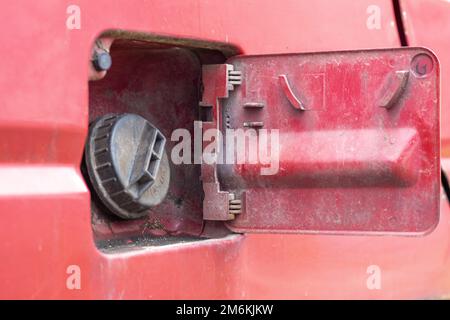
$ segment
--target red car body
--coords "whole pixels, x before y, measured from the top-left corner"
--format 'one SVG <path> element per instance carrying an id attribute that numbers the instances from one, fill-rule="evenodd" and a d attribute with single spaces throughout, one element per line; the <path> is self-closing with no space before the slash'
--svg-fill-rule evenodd
<path id="1" fill-rule="evenodd" d="M 230 44 L 245 54 L 262 54 L 401 47 L 402 42 L 392 0 L 353 1 L 251 0 L 246 1 L 166 0 L 26 1 L 2 2 L 0 13 L 0 38 L 4 48 L 0 53 L 0 298 L 39 299 L 184 299 L 321 299 L 446 298 L 450 292 L 450 211 L 448 199 L 442 191 L 439 223 L 434 231 L 421 237 L 342 235 L 255 234 L 236 234 L 221 238 L 106 253 L 94 245 L 91 217 L 90 193 L 80 168 L 89 122 L 89 92 L 87 63 L 94 40 L 106 30 L 131 30 L 163 37 L 198 40 Z M 436 53 L 441 65 L 441 158 L 443 170 L 450 175 L 450 90 L 448 84 L 450 80 L 450 2 L 436 0 L 400 0 L 407 45 L 428 47 Z M 380 266 L 382 287 L 372 291 L 367 285 L 368 269 L 372 265 Z M 74 291 L 67 288 L 68 267 L 72 265 L 79 266 L 81 287 Z M 374 29 L 367 28 L 368 8 L 372 5 L 379 6 L 382 27 Z M 67 29 L 70 4 L 80 7 L 80 29 Z"/>

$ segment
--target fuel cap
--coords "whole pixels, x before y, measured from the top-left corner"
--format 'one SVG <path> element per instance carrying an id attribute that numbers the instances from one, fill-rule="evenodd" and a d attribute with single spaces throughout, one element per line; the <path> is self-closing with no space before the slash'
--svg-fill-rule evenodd
<path id="1" fill-rule="evenodd" d="M 161 203 L 168 191 L 170 178 L 170 169 L 167 155 L 164 149 L 166 140 L 162 133 L 146 119 L 136 114 L 108 114 L 97 119 L 91 126 L 85 154 L 87 170 L 91 182 L 100 199 L 110 211 L 120 217 L 127 219 L 139 218 L 147 214 L 146 210 Z"/>

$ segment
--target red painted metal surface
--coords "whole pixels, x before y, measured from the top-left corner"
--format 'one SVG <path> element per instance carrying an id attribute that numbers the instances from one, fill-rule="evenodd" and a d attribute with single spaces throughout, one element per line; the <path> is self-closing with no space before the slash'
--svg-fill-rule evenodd
<path id="1" fill-rule="evenodd" d="M 450 23 L 449 18 L 450 2 L 442 0 L 400 0 L 402 11 L 402 17 L 405 27 L 406 36 L 410 46 L 425 46 L 434 51 L 439 58 L 441 66 L 442 74 L 441 80 L 444 85 L 450 81 L 450 45 L 448 40 L 450 36 Z M 442 127 L 441 131 L 442 151 L 442 156 L 446 157 L 450 157 L 450 126 L 448 125 L 450 118 L 450 90 L 442 90 Z"/>
<path id="2" fill-rule="evenodd" d="M 55 1 L 42 2 L 28 1 L 3 3 L 0 12 L 2 30 L 0 34 L 5 49 L 0 54 L 0 91 L 2 95 L 2 111 L 0 115 L 0 247 L 0 297 L 5 298 L 334 298 L 416 298 L 441 296 L 450 292 L 450 227 L 448 202 L 442 197 L 440 222 L 435 230 L 424 238 L 290 235 L 253 235 L 151 248 L 106 253 L 96 250 L 91 227 L 90 196 L 79 170 L 88 124 L 88 62 L 93 40 L 103 31 L 109 29 L 138 30 L 155 34 L 228 42 L 238 46 L 247 54 L 254 54 L 390 47 L 398 46 L 399 42 L 390 1 L 259 1 L 114 1 L 76 1 L 81 10 L 81 29 L 73 30 L 66 29 L 67 7 L 73 2 Z M 368 265 L 378 264 L 382 271 L 382 286 L 380 290 L 369 290 L 366 285 Z M 368 30 L 365 24 L 367 6 L 377 4 L 382 12 L 380 29 Z M 69 265 L 79 265 L 81 272 L 81 290 L 69 290 L 66 285 Z M 440 1 L 429 1 L 429 6 L 440 6 Z M 448 16 L 447 10 L 439 10 L 441 18 Z"/>
<path id="3" fill-rule="evenodd" d="M 242 83 L 222 103 L 220 110 L 230 121 L 221 127 L 225 136 L 225 129 L 244 130 L 247 122 L 263 122 L 263 129 L 278 130 L 279 140 L 278 171 L 264 176 L 260 168 L 267 166 L 259 160 L 252 164 L 247 160 L 244 164 L 220 165 L 218 170 L 223 189 L 242 195 L 245 205 L 241 214 L 228 224 L 233 231 L 242 232 L 388 232 L 428 233 L 436 226 L 439 216 L 440 165 L 439 160 L 439 71 L 437 59 L 424 49 L 408 49 L 257 56 L 245 56 L 233 58 L 227 61 L 242 73 Z M 288 75 L 292 87 L 302 98 L 305 111 L 295 110 L 278 83 L 279 74 Z M 422 57 L 433 59 L 423 75 L 416 74 L 417 60 Z M 393 81 L 398 71 L 410 74 L 406 83 Z M 242 107 L 247 103 L 261 103 L 265 106 L 259 109 Z M 380 105 L 380 100 L 385 100 L 386 94 L 390 101 L 384 102 L 390 108 Z M 260 140 L 258 131 L 253 129 L 256 141 Z M 249 154 L 254 146 L 243 146 Z M 401 85 L 402 95 L 395 93 Z"/>

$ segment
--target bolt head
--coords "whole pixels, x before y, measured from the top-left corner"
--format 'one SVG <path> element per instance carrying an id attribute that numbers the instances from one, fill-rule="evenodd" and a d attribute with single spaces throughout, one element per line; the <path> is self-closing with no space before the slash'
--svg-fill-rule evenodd
<path id="1" fill-rule="evenodd" d="M 95 69 L 100 72 L 109 70 L 112 64 L 112 60 L 110 54 L 107 52 L 99 52 L 101 53 L 96 53 L 94 57 L 93 64 Z"/>

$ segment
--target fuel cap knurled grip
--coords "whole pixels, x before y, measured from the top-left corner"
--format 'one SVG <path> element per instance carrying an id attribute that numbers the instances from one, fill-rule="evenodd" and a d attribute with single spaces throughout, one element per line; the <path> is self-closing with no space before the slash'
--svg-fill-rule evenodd
<path id="1" fill-rule="evenodd" d="M 147 120 L 137 114 L 122 114 L 118 115 L 110 114 L 97 119 L 91 127 L 88 142 L 86 146 L 86 162 L 89 176 L 93 186 L 102 201 L 114 214 L 127 219 L 138 218 L 146 215 L 146 209 L 161 203 L 168 191 L 170 176 L 170 170 L 167 156 L 164 150 L 166 140 L 163 134 Z"/>

